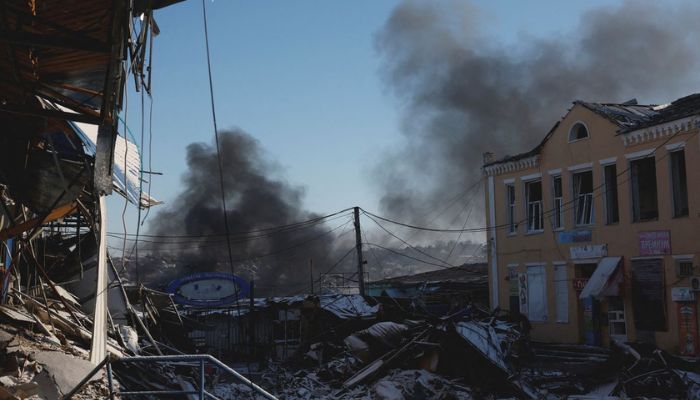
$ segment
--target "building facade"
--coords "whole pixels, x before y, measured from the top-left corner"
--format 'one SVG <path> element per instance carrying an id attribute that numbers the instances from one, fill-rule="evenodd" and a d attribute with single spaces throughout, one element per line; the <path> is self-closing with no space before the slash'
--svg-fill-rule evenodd
<path id="1" fill-rule="evenodd" d="M 662 106 L 640 105 L 633 101 L 622 104 L 604 104 L 576 101 L 570 110 L 550 131 L 536 148 L 526 153 L 497 160 L 489 153 L 485 154 L 483 172 L 485 176 L 490 302 L 491 306 L 526 314 L 531 322 L 533 340 L 608 345 L 613 340 L 649 342 L 676 354 L 699 355 L 696 293 L 693 288 L 700 258 L 700 94 L 695 94 Z"/>

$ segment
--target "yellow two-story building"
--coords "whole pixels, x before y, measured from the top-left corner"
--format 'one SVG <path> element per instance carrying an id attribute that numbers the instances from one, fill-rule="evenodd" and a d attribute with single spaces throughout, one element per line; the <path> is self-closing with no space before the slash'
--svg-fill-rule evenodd
<path id="1" fill-rule="evenodd" d="M 697 304 L 700 247 L 700 93 L 663 105 L 641 105 L 634 101 L 618 104 L 605 104 L 576 101 L 566 115 L 554 126 L 537 147 L 529 152 L 496 160 L 490 152 L 484 155 L 490 299 L 491 306 L 527 315 L 533 327 L 531 334 L 534 340 L 608 345 L 611 340 L 651 342 L 664 349 L 678 354 L 694 356 L 699 354 Z"/>

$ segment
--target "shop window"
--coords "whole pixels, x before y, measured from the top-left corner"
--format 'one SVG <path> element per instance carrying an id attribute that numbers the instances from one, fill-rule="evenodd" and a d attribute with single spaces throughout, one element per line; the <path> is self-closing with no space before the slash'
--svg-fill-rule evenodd
<path id="1" fill-rule="evenodd" d="M 593 184 L 592 171 L 584 171 L 586 172 L 574 173 L 573 176 L 573 187 L 575 204 L 574 209 L 576 225 L 588 225 L 593 223 Z"/>
<path id="2" fill-rule="evenodd" d="M 614 224 L 619 222 L 618 193 L 617 172 L 615 164 L 611 164 L 604 167 L 605 202 L 605 212 L 606 224 Z"/>
<path id="3" fill-rule="evenodd" d="M 552 177 L 552 186 L 553 204 L 552 225 L 553 229 L 559 229 L 563 228 L 563 213 L 564 211 L 563 200 L 562 179 L 560 175 Z"/>
<path id="4" fill-rule="evenodd" d="M 554 282 L 556 306 L 556 321 L 560 323 L 568 323 L 568 310 L 569 284 L 567 272 L 567 265 L 554 265 Z"/>
<path id="5" fill-rule="evenodd" d="M 673 202 L 673 217 L 680 217 L 689 215 L 688 200 L 688 196 L 686 172 L 684 151 L 681 150 L 670 152 L 671 178 Z"/>
<path id="6" fill-rule="evenodd" d="M 626 325 L 624 308 L 624 304 L 621 297 L 608 297 L 608 315 L 609 333 L 612 338 L 617 338 L 625 340 L 627 339 Z"/>
<path id="7" fill-rule="evenodd" d="M 506 184 L 506 200 L 507 208 L 508 232 L 511 233 L 516 233 L 517 229 L 517 224 L 515 220 L 516 201 L 515 194 L 515 188 L 513 184 Z"/>
<path id="8" fill-rule="evenodd" d="M 543 213 L 542 190 L 541 181 L 538 181 L 525 182 L 525 189 L 527 209 L 527 228 L 528 232 L 535 232 L 542 231 L 543 227 Z"/>
<path id="9" fill-rule="evenodd" d="M 656 219 L 658 216 L 657 191 L 655 157 L 646 157 L 646 158 L 630 161 L 633 221 L 636 222 Z"/>
<path id="10" fill-rule="evenodd" d="M 527 281 L 528 285 L 527 289 L 528 307 L 528 318 L 532 321 L 547 322 L 547 300 L 546 291 L 545 270 L 545 266 L 529 266 L 527 269 Z"/>

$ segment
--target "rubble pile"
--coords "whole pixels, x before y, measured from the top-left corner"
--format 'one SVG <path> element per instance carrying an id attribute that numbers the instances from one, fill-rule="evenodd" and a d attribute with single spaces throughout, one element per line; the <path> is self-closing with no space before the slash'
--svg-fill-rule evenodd
<path id="1" fill-rule="evenodd" d="M 59 286 L 49 287 L 45 285 L 25 292 L 13 290 L 9 293 L 6 304 L 0 306 L 0 399 L 58 399 L 68 394 L 87 377 L 91 377 L 72 398 L 77 399 L 109 398 L 108 380 L 104 368 L 92 376 L 94 365 L 88 361 L 91 341 L 92 318 L 83 313 L 76 298 Z M 179 370 L 173 365 L 121 365 L 117 359 L 138 353 L 145 355 L 151 355 L 138 342 L 136 332 L 129 326 L 111 326 L 107 340 L 107 347 L 111 357 L 114 372 L 113 391 L 117 393 L 121 382 L 128 384 L 130 389 L 149 390 L 181 389 L 185 379 L 193 372 L 185 369 Z"/>
<path id="2" fill-rule="evenodd" d="M 44 286 L 44 294 L 51 297 L 35 297 L 30 294 L 14 291 L 9 295 L 7 304 L 0 306 L 0 390 L 0 399 L 58 399 L 70 392 L 79 382 L 93 370 L 94 366 L 88 361 L 91 336 L 91 319 L 80 311 L 77 301 L 67 291 L 52 292 Z M 91 399 L 109 397 L 106 374 L 102 372 L 95 375 L 73 399 Z M 116 356 L 127 355 L 116 340 L 110 338 L 108 343 L 109 351 Z"/>
<path id="3" fill-rule="evenodd" d="M 504 398 L 535 399 L 561 399 L 638 398 L 643 397 L 689 399 L 700 398 L 700 374 L 696 373 L 697 365 L 655 350 L 635 350 L 636 345 L 615 346 L 611 349 L 581 345 L 530 343 L 526 324 L 501 316 L 473 310 L 438 320 L 424 321 L 381 321 L 342 338 L 309 344 L 294 357 L 283 364 L 270 363 L 257 382 L 281 399 L 300 400 L 323 398 L 332 399 L 362 399 L 375 400 Z M 218 382 L 212 392 L 223 399 L 257 398 L 248 386 L 231 382 Z"/>

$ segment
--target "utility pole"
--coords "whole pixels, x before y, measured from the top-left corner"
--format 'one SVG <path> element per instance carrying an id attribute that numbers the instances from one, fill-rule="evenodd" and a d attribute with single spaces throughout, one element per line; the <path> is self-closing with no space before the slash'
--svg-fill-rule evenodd
<path id="1" fill-rule="evenodd" d="M 314 292 L 314 287 L 313 268 L 313 258 L 310 258 L 309 263 L 310 282 L 311 293 L 313 296 Z"/>
<path id="2" fill-rule="evenodd" d="M 360 295 L 365 295 L 364 268 L 364 263 L 362 251 L 362 243 L 359 212 L 359 207 L 355 206 L 354 209 L 354 224 L 356 236 L 356 247 L 358 264 L 357 267 L 359 290 Z"/>

